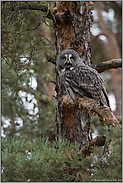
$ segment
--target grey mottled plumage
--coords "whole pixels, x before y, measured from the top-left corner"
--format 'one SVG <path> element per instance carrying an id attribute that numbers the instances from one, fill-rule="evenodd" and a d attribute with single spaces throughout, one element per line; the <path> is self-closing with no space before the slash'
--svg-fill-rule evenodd
<path id="1" fill-rule="evenodd" d="M 63 50 L 57 57 L 57 65 L 59 77 L 58 76 L 59 88 L 59 95 L 66 95 L 68 94 L 71 98 L 71 99 L 75 101 L 76 99 L 76 97 L 81 97 L 86 96 L 90 98 L 95 99 L 95 101 L 99 101 L 109 106 L 109 102 L 108 98 L 107 93 L 103 84 L 103 80 L 99 73 L 94 69 L 84 64 L 84 63 L 81 59 L 76 51 L 72 50 Z"/>

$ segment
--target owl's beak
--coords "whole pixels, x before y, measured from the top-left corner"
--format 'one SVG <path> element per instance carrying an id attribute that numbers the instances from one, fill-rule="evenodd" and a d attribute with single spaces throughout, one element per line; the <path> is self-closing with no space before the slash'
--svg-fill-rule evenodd
<path id="1" fill-rule="evenodd" d="M 67 68 L 70 68 L 71 66 L 71 64 L 69 60 L 67 60 L 65 64 Z"/>
<path id="2" fill-rule="evenodd" d="M 67 60 L 66 64 L 65 64 L 67 68 L 70 68 L 72 66 L 69 60 Z"/>

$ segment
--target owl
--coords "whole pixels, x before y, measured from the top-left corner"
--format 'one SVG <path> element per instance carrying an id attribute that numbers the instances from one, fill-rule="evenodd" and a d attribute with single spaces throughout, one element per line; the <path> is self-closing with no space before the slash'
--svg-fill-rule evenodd
<path id="1" fill-rule="evenodd" d="M 73 101 L 76 101 L 77 97 L 81 98 L 84 96 L 88 97 L 95 100 L 96 101 L 102 103 L 100 104 L 105 104 L 110 107 L 109 105 L 109 101 L 108 96 L 106 90 L 104 86 L 104 82 L 101 76 L 96 70 L 92 68 L 87 65 L 85 65 L 81 58 L 79 56 L 77 52 L 73 50 L 64 50 L 57 56 L 57 60 L 58 78 L 58 85 L 59 87 L 58 94 L 61 99 L 63 95 L 69 95 L 70 97 Z"/>

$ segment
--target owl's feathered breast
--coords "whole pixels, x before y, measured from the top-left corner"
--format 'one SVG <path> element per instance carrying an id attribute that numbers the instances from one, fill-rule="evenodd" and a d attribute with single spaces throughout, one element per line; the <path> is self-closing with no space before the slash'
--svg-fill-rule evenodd
<path id="1" fill-rule="evenodd" d="M 100 102 L 104 103 L 109 106 L 109 102 L 107 94 L 104 86 L 103 85 L 103 80 L 97 71 L 86 65 L 81 65 L 83 66 L 77 66 L 72 70 L 67 70 L 63 72 L 62 71 L 59 75 L 60 95 L 64 95 L 68 94 L 74 102 L 76 99 L 76 97 L 80 97 L 86 96 Z"/>

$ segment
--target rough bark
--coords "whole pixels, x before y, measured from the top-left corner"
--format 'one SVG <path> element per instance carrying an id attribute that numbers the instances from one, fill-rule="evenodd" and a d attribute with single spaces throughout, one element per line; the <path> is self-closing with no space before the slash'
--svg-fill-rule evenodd
<path id="1" fill-rule="evenodd" d="M 85 64 L 87 64 L 91 66 L 91 39 L 90 41 L 91 35 L 90 30 L 92 21 L 91 12 L 91 7 L 89 3 L 90 2 L 80 2 L 76 1 L 71 2 L 66 1 L 60 2 L 56 1 L 56 7 L 54 8 L 55 14 L 59 17 L 59 21 L 54 22 L 55 31 L 56 35 L 56 43 L 57 53 L 59 53 L 63 50 L 70 49 L 72 49 L 78 52 L 79 56 L 85 61 Z M 62 105 L 62 101 L 59 96 L 57 77 L 58 77 L 57 68 L 56 69 L 56 90 L 57 94 L 56 103 L 56 137 L 59 138 L 66 138 L 70 140 L 72 142 L 77 142 L 81 144 L 81 146 L 82 146 L 91 140 L 92 138 L 90 122 L 91 122 L 90 117 L 87 111 L 81 111 L 77 108 L 70 106 L 66 106 Z"/>
<path id="2" fill-rule="evenodd" d="M 56 14 L 59 18 L 59 22 L 55 22 L 54 24 L 56 31 L 56 41 L 57 51 L 59 54 L 62 50 L 67 49 L 72 49 L 78 52 L 79 56 L 84 60 L 85 60 L 86 64 L 91 65 L 90 59 L 91 57 L 91 43 L 90 38 L 91 40 L 91 34 L 90 30 L 92 23 L 91 9 L 90 6 L 89 2 L 68 2 L 62 1 L 64 2 L 58 2 L 57 0 L 56 5 L 56 10 L 55 8 Z"/>

